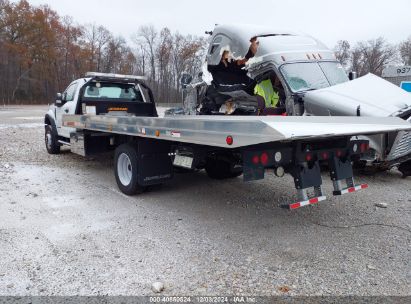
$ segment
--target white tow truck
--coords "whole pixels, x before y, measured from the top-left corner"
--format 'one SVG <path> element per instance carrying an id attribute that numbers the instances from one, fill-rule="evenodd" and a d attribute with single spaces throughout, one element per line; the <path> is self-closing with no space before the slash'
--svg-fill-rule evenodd
<path id="1" fill-rule="evenodd" d="M 172 178 L 176 167 L 192 170 L 205 169 L 209 177 L 219 179 L 232 178 L 243 175 L 244 181 L 263 179 L 267 169 L 271 169 L 280 178 L 286 173 L 293 175 L 298 201 L 283 206 L 292 209 L 316 203 L 327 198 L 323 192 L 320 163 L 327 164 L 334 187 L 333 195 L 340 195 L 366 188 L 366 184 L 356 185 L 353 178 L 352 161 L 368 150 L 368 140 L 355 139 L 355 136 L 411 129 L 410 124 L 397 117 L 326 117 L 304 116 L 241 116 L 180 115 L 171 117 L 158 117 L 152 92 L 140 76 L 109 74 L 89 72 L 85 77 L 72 82 L 62 94 L 57 94 L 56 100 L 45 115 L 45 140 L 47 151 L 52 154 L 58 154 L 62 145 L 69 146 L 72 152 L 85 156 L 114 150 L 114 172 L 119 189 L 128 196 L 143 192 L 147 186 L 163 183 Z"/>

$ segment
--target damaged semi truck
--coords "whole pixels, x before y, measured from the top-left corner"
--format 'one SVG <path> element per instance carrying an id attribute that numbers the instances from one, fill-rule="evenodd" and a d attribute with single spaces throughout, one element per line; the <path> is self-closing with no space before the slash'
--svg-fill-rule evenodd
<path id="1" fill-rule="evenodd" d="M 310 36 L 292 31 L 278 30 L 251 25 L 217 25 L 212 32 L 206 60 L 208 68 L 219 65 L 223 51 L 230 51 L 232 58 L 242 58 L 248 52 L 251 39 L 258 39 L 259 47 L 253 58 L 249 59 L 244 68 L 250 79 L 256 84 L 264 80 L 274 77 L 279 79 L 284 95 L 279 105 L 284 108 L 285 115 L 292 116 L 350 116 L 385 117 L 397 117 L 411 124 L 411 95 L 403 90 L 377 76 L 369 74 L 350 81 L 345 70 L 336 59 L 334 53 L 318 40 Z M 253 96 L 246 93 L 247 89 L 237 85 L 230 86 L 217 82 L 214 78 L 186 86 L 198 95 L 194 98 L 188 93 L 189 102 L 185 101 L 185 113 L 218 115 L 230 113 L 234 115 L 257 115 L 256 103 Z M 370 165 L 383 169 L 388 169 L 396 165 L 405 177 L 411 174 L 411 131 L 395 131 L 358 137 L 369 141 L 370 149 L 355 162 L 360 165 Z"/>

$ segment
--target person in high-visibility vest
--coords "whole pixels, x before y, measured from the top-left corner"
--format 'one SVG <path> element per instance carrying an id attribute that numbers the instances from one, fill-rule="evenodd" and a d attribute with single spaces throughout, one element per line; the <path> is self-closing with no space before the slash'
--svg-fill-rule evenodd
<path id="1" fill-rule="evenodd" d="M 265 115 L 278 114 L 284 111 L 284 109 L 276 108 L 279 104 L 280 99 L 283 99 L 281 95 L 283 95 L 281 91 L 281 84 L 278 77 L 274 76 L 274 78 L 267 79 L 260 82 L 255 85 L 254 90 L 254 95 L 261 96 L 264 100 L 264 108 L 260 110 L 261 115 Z"/>
<path id="2" fill-rule="evenodd" d="M 279 99 L 279 95 L 277 93 L 274 89 L 271 79 L 266 79 L 257 84 L 256 85 L 254 89 L 254 94 L 263 97 L 265 102 L 265 107 L 275 107 L 278 103 Z"/>

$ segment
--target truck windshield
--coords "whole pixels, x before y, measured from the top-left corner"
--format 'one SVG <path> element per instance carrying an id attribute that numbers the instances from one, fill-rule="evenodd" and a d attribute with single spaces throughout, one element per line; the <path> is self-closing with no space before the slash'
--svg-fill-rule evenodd
<path id="1" fill-rule="evenodd" d="M 291 90 L 295 92 L 324 88 L 348 81 L 348 78 L 342 66 L 336 62 L 306 62 L 302 63 L 297 63 L 287 64 L 282 67 L 281 71 Z"/>
<path id="2" fill-rule="evenodd" d="M 101 83 L 91 83 L 86 86 L 84 90 L 83 97 L 87 99 L 99 100 L 114 99 L 134 101 L 139 101 L 143 102 L 144 101 L 140 90 L 133 85 L 125 84 L 105 83 Z"/>

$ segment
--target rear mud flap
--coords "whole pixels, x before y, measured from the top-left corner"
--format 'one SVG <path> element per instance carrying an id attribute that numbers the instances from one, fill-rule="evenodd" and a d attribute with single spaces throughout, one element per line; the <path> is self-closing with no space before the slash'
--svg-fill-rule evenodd
<path id="1" fill-rule="evenodd" d="M 299 201 L 295 203 L 282 205 L 281 207 L 292 210 L 305 206 L 315 204 L 326 199 L 321 186 L 322 182 L 320 166 L 318 160 L 309 166 L 307 163 L 301 163 L 296 166 L 291 173 L 294 178 L 295 188 L 296 186 Z M 308 193 L 313 191 L 313 194 Z"/>
<path id="2" fill-rule="evenodd" d="M 139 164 L 139 173 L 138 181 L 140 185 L 145 186 L 163 183 L 173 177 L 173 169 L 171 157 L 169 155 L 171 147 L 169 142 L 164 141 L 142 140 L 138 142 Z"/>
<path id="3" fill-rule="evenodd" d="M 329 161 L 330 169 L 330 174 L 334 189 L 333 195 L 341 195 L 350 193 L 358 191 L 364 189 L 368 188 L 368 184 L 355 185 L 353 175 L 353 171 L 351 162 L 348 158 L 344 160 L 334 157 Z"/>

